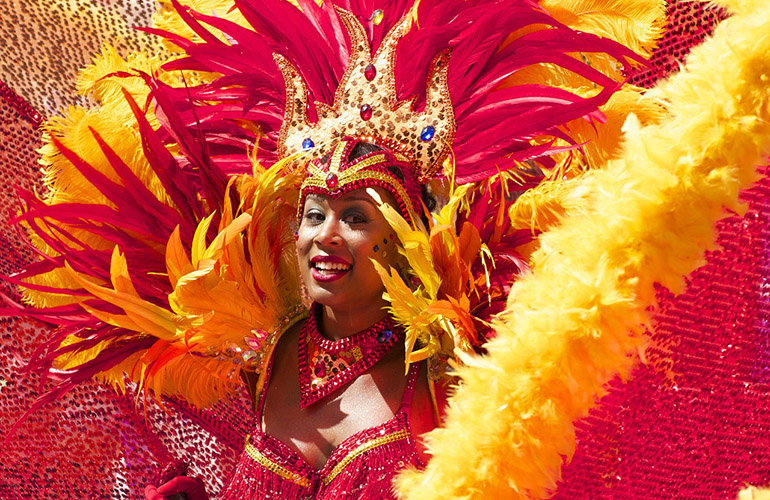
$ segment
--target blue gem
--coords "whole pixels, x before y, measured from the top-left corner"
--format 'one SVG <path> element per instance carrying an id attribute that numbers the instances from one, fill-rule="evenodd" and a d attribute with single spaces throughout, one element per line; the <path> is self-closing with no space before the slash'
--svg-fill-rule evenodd
<path id="1" fill-rule="evenodd" d="M 377 252 L 379 251 L 379 246 L 377 245 L 374 246 L 374 251 Z"/>
<path id="2" fill-rule="evenodd" d="M 392 338 L 393 334 L 392 330 L 384 330 L 377 335 L 376 339 L 378 343 L 386 343 Z"/>
<path id="3" fill-rule="evenodd" d="M 435 128 L 431 125 L 427 126 L 421 131 L 420 138 L 423 142 L 427 142 L 430 141 L 433 137 L 435 132 Z"/>
<path id="4" fill-rule="evenodd" d="M 302 142 L 302 146 L 303 150 L 307 150 L 312 149 L 315 145 L 313 141 L 309 138 L 307 138 Z"/>

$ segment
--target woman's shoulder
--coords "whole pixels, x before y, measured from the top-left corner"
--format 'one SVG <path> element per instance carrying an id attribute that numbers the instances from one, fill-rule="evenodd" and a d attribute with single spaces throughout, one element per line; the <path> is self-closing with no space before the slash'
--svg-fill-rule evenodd
<path id="1" fill-rule="evenodd" d="M 285 330 L 281 331 L 277 330 L 273 333 L 274 337 L 269 341 L 274 347 L 265 353 L 266 359 L 265 359 L 261 370 L 251 370 L 244 368 L 241 372 L 241 377 L 245 384 L 252 403 L 252 409 L 256 409 L 260 394 L 271 372 L 275 367 L 276 359 L 279 363 L 289 361 L 291 358 L 288 351 L 292 346 L 296 346 L 297 341 L 303 326 L 307 319 L 303 318 L 289 325 Z"/>

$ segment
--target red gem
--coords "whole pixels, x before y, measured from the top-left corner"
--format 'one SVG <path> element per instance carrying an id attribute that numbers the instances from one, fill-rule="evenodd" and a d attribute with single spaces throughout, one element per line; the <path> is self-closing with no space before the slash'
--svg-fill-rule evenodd
<path id="1" fill-rule="evenodd" d="M 328 188 L 333 190 L 337 187 L 338 183 L 338 178 L 336 174 L 332 172 L 330 172 L 327 176 L 325 180 Z"/>
<path id="2" fill-rule="evenodd" d="M 376 69 L 374 65 L 370 63 L 365 69 L 364 74 L 365 78 L 369 81 L 371 81 L 375 78 L 376 74 Z"/>
<path id="3" fill-rule="evenodd" d="M 366 104 L 365 104 L 361 106 L 360 111 L 360 115 L 363 120 L 368 121 L 372 116 L 372 109 L 370 105 Z"/>
<path id="4" fill-rule="evenodd" d="M 319 360 L 316 364 L 314 368 L 314 373 L 317 377 L 322 378 L 326 376 L 326 368 L 325 363 L 321 360 Z"/>

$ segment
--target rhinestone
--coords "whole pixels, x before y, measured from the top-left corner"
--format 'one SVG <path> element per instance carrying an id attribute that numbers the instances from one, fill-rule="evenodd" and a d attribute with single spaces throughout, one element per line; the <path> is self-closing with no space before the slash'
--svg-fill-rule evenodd
<path id="1" fill-rule="evenodd" d="M 392 330 L 384 330 L 378 334 L 376 338 L 377 342 L 379 343 L 383 343 L 387 342 L 391 339 L 393 334 Z"/>
<path id="2" fill-rule="evenodd" d="M 427 142 L 430 141 L 433 137 L 435 132 L 435 128 L 433 126 L 429 125 L 430 126 L 427 126 L 421 131 L 420 138 L 423 142 Z"/>
<path id="3" fill-rule="evenodd" d="M 376 74 L 376 69 L 374 65 L 370 63 L 366 68 L 365 67 L 364 74 L 365 78 L 369 81 L 371 81 L 375 78 Z"/>
<path id="4" fill-rule="evenodd" d="M 378 25 L 382 22 L 384 15 L 384 13 L 382 9 L 378 9 L 374 11 L 373 12 L 371 18 L 372 21 L 374 25 Z"/>
<path id="5" fill-rule="evenodd" d="M 313 141 L 309 138 L 307 138 L 302 142 L 302 146 L 303 150 L 307 150 L 311 149 L 315 146 Z"/>
<path id="6" fill-rule="evenodd" d="M 330 172 L 325 179 L 327 187 L 332 190 L 336 189 L 336 188 L 338 184 L 338 178 L 336 174 L 332 172 Z"/>
<path id="7" fill-rule="evenodd" d="M 368 121 L 372 116 L 372 109 L 370 105 L 369 104 L 365 104 L 361 106 L 360 110 L 360 114 L 361 118 L 365 121 Z"/>

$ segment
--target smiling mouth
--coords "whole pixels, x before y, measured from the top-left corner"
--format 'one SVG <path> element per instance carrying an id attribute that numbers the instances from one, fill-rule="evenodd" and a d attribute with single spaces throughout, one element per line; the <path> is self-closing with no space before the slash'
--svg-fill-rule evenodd
<path id="1" fill-rule="evenodd" d="M 333 271 L 331 272 L 341 271 L 345 271 L 350 270 L 351 266 L 347 264 L 327 262 L 315 262 L 317 263 L 312 263 L 312 267 L 320 271 L 324 272 Z"/>
<path id="2" fill-rule="evenodd" d="M 334 281 L 342 277 L 349 272 L 352 266 L 346 263 L 334 262 L 325 262 L 321 261 L 319 262 L 311 262 L 311 274 L 314 279 L 319 282 L 329 282 Z"/>

